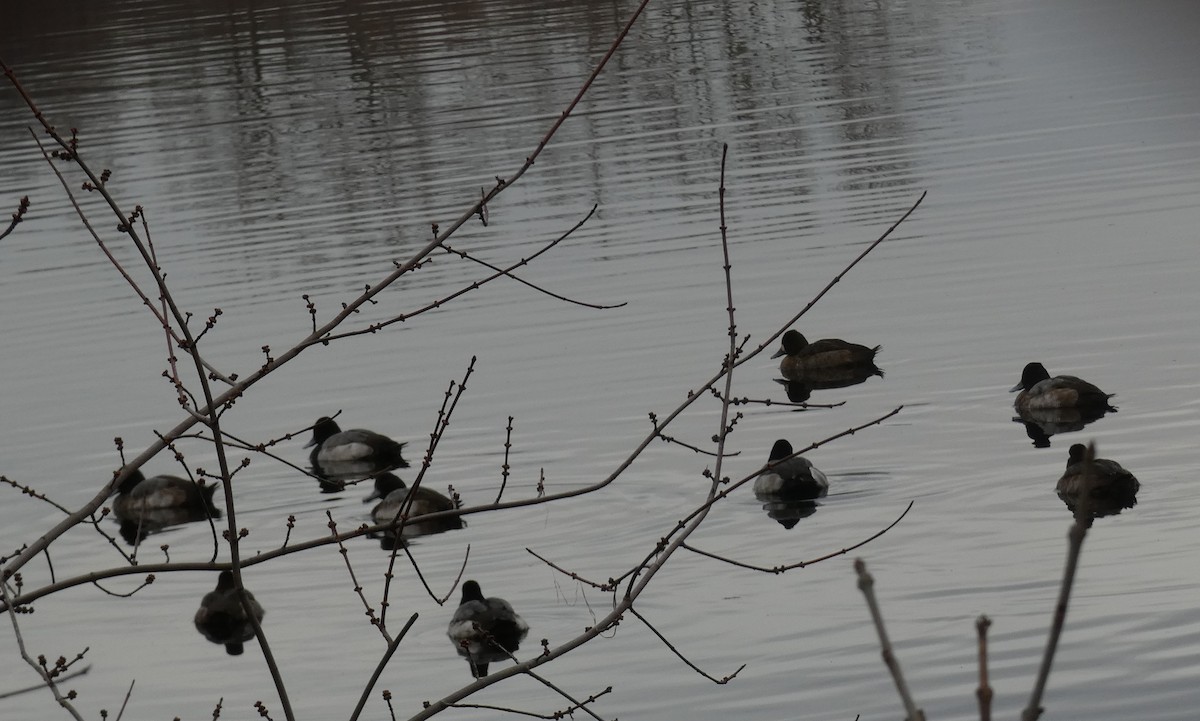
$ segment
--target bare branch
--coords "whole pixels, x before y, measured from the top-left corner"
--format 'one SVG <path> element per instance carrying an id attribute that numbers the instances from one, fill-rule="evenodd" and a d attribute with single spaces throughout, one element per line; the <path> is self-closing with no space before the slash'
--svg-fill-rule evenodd
<path id="1" fill-rule="evenodd" d="M 698 667 L 687 658 L 634 607 L 630 607 L 629 612 L 640 620 L 681 660 L 689 667 L 705 678 L 717 684 L 722 685 L 726 684 L 740 673 L 747 664 L 743 664 L 730 674 L 720 679 L 713 677 Z"/>
<path id="2" fill-rule="evenodd" d="M 62 695 L 52 673 L 28 655 L 17 618 L 18 613 L 10 611 L 9 616 L 20 655 L 26 662 L 42 679 L 44 686 L 50 689 L 59 705 L 78 721 L 83 721 L 82 717 L 66 697 Z M 0 580 L 0 595 L 3 599 L 6 607 L 10 607 L 10 598 L 7 582 Z"/>
<path id="3" fill-rule="evenodd" d="M 993 697 L 993 690 L 989 682 L 987 643 L 987 635 L 991 622 L 986 615 L 981 615 L 976 622 L 978 642 L 979 686 L 976 692 L 979 707 L 980 721 L 991 721 L 991 704 Z"/>
<path id="4" fill-rule="evenodd" d="M 388 647 L 364 688 L 357 704 L 349 720 L 356 721 L 360 715 L 374 687 L 383 671 L 409 630 L 418 618 L 418 614 L 414 613 L 394 639 L 389 640 Z"/>
<path id="5" fill-rule="evenodd" d="M 915 503 L 911 500 L 903 512 L 890 524 L 866 539 L 855 544 L 813 559 L 789 564 L 770 567 L 757 566 L 738 561 L 696 548 L 686 543 L 681 547 L 703 556 L 739 567 L 762 572 L 776 574 L 781 574 L 789 570 L 806 567 L 847 553 L 863 546 L 878 538 L 896 526 L 906 516 Z"/>
<path id="6" fill-rule="evenodd" d="M 874 579 L 866 570 L 865 561 L 857 558 L 853 564 L 858 577 L 858 586 L 866 599 L 882 648 L 882 656 L 896 686 L 907 714 L 906 721 L 925 721 L 924 713 L 916 707 L 903 676 L 898 660 L 895 655 L 886 631 L 880 607 L 874 593 Z"/>
<path id="7" fill-rule="evenodd" d="M 28 196 L 23 196 L 20 200 L 16 211 L 12 215 L 12 219 L 8 227 L 0 233 L 0 240 L 9 235 L 22 220 L 28 210 L 30 203 Z"/>
<path id="8" fill-rule="evenodd" d="M 552 721 L 558 721 L 569 715 L 573 715 L 573 711 L 581 708 L 586 704 L 593 703 L 600 697 L 612 692 L 612 687 L 610 686 L 605 689 L 570 707 L 547 714 L 540 714 L 513 708 L 486 704 L 462 703 L 450 704 L 454 708 L 471 708 L 497 711 Z"/>
<path id="9" fill-rule="evenodd" d="M 1053 619 L 1036 680 L 1029 702 L 1021 714 L 1021 721 L 1036 721 L 1042 713 L 1041 701 L 1048 679 L 1059 639 L 1063 630 L 1071 592 L 1083 544 L 1092 521 L 1091 510 L 1095 474 L 1094 461 L 1096 457 L 1095 442 L 1087 444 L 1082 464 L 1083 481 L 1074 513 L 1075 520 L 1068 532 L 1068 551 Z"/>

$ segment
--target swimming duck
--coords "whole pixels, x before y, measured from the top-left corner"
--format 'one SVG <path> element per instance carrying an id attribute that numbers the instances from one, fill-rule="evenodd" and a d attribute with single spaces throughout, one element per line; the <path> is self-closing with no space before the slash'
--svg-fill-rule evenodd
<path id="1" fill-rule="evenodd" d="M 136 519 L 153 511 L 169 509 L 195 512 L 203 518 L 218 515 L 213 500 L 216 484 L 201 485 L 186 479 L 164 475 L 145 478 L 140 469 L 134 469 L 117 489 L 117 496 L 112 505 L 114 513 L 121 519 Z"/>
<path id="2" fill-rule="evenodd" d="M 194 618 L 194 623 L 198 631 L 213 643 L 224 644 L 228 655 L 240 655 L 244 652 L 243 642 L 254 637 L 253 627 L 239 600 L 232 572 L 221 571 L 216 588 L 204 596 Z M 251 593 L 245 590 L 246 599 L 255 619 L 261 622 L 264 615 L 263 609 Z"/>
<path id="3" fill-rule="evenodd" d="M 771 451 L 768 463 L 770 467 L 756 478 L 753 488 L 755 494 L 759 496 L 783 496 L 788 498 L 813 500 L 825 496 L 829 485 L 826 475 L 814 467 L 809 460 L 801 456 L 789 458 L 794 452 L 790 443 L 786 440 L 781 439 L 776 441 Z"/>
<path id="4" fill-rule="evenodd" d="M 401 535 L 406 537 L 432 534 L 462 528 L 464 523 L 461 517 L 452 517 L 423 521 L 419 520 L 420 516 L 458 508 L 455 501 L 432 489 L 420 486 L 411 492 L 403 480 L 391 473 L 383 473 L 376 477 L 373 492 L 364 499 L 364 503 L 376 499 L 383 499 L 371 510 L 371 517 L 376 524 L 389 524 L 393 522 L 405 501 L 412 494 L 413 499 L 407 513 L 409 520 L 404 524 Z"/>
<path id="5" fill-rule="evenodd" d="M 780 349 L 771 358 L 785 357 L 780 364 L 780 372 L 790 380 L 802 380 L 807 372 L 841 367 L 873 365 L 875 355 L 882 346 L 871 348 L 837 339 L 822 339 L 810 344 L 799 331 L 789 330 L 783 335 Z"/>
<path id="6" fill-rule="evenodd" d="M 1114 411 L 1118 410 L 1107 402 L 1114 394 L 1107 394 L 1093 384 L 1073 376 L 1051 376 L 1042 364 L 1034 362 L 1026 365 L 1023 370 L 1020 382 L 1012 388 L 1009 392 L 1021 391 L 1013 405 L 1019 411 L 1064 408 L 1076 408 L 1094 411 Z"/>
<path id="7" fill-rule="evenodd" d="M 507 601 L 497 597 L 485 598 L 477 581 L 469 580 L 463 584 L 462 601 L 450 621 L 447 632 L 459 655 L 467 659 L 473 677 L 480 678 L 487 676 L 489 662 L 508 659 L 528 633 L 529 627 Z"/>
<path id="8" fill-rule="evenodd" d="M 334 420 L 328 417 L 322 417 L 314 424 L 312 440 L 303 447 L 313 449 L 310 454 L 310 462 L 320 475 L 323 469 L 336 469 L 342 465 L 358 467 L 369 471 L 363 476 L 374 472 L 408 467 L 409 463 L 401 456 L 405 444 L 369 430 L 353 429 L 342 431 Z"/>
<path id="9" fill-rule="evenodd" d="M 1109 459 L 1095 458 L 1092 463 L 1092 479 L 1085 478 L 1083 461 L 1087 449 L 1083 444 L 1075 444 L 1070 447 L 1066 470 L 1056 483 L 1056 492 L 1071 511 L 1075 513 L 1081 493 L 1090 487 L 1090 512 L 1093 517 L 1112 515 L 1136 505 L 1136 495 L 1140 487 L 1139 481 L 1118 463 Z"/>

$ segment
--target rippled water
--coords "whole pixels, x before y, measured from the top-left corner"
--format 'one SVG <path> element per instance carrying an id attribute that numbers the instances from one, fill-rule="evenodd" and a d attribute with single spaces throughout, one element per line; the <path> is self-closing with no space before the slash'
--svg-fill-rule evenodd
<path id="1" fill-rule="evenodd" d="M 1185 2 L 929 2 L 653 3 L 582 105 L 527 176 L 451 242 L 494 264 L 527 257 L 599 206 L 580 231 L 520 273 L 529 281 L 609 311 L 562 303 L 516 283 L 495 283 L 386 332 L 311 350 L 242 399 L 223 422 L 232 433 L 261 442 L 343 409 L 342 421 L 408 440 L 418 461 L 447 386 L 479 361 L 425 483 L 483 504 L 499 489 L 508 416 L 514 416 L 508 497 L 572 488 L 606 477 L 648 431 L 647 412 L 666 413 L 719 367 L 727 341 L 717 196 L 721 143 L 729 142 L 727 217 L 739 331 L 765 340 L 925 191 L 921 209 L 799 323 L 805 334 L 880 345 L 885 377 L 812 395 L 827 411 L 743 405 L 727 473 L 739 478 L 763 462 L 776 437 L 802 446 L 905 405 L 897 418 L 809 454 L 833 484 L 817 511 L 785 531 L 746 490 L 713 510 L 694 546 L 768 567 L 823 555 L 862 540 L 916 503 L 901 525 L 865 549 L 909 683 L 929 718 L 975 716 L 974 617 L 988 613 L 997 714 L 1012 718 L 1027 699 L 1057 590 L 1069 516 L 1052 491 L 1070 443 L 1092 439 L 1143 481 L 1136 508 L 1098 522 L 1089 537 L 1046 702 L 1048 717 L 1192 719 L 1199 704 L 1194 452 L 1200 416 L 1196 269 L 1200 260 L 1200 94 L 1193 67 L 1197 7 Z M 177 298 L 200 319 L 223 309 L 205 345 L 216 366 L 245 374 L 311 330 L 303 293 L 327 319 L 366 284 L 376 282 L 530 153 L 632 10 L 630 3 L 309 3 L 280 5 L 127 2 L 99 8 L 24 5 L 6 10 L 0 52 L 59 128 L 78 127 L 83 149 L 128 209 L 142 204 Z M 32 118 L 9 87 L 0 92 L 0 203 L 7 214 L 24 193 L 34 202 L 28 221 L 0 242 L 1 472 L 73 508 L 87 500 L 118 464 L 114 435 L 137 453 L 181 417 L 166 381 L 163 336 L 83 231 L 25 128 Z M 897 718 L 901 713 L 846 557 L 774 577 L 680 554 L 637 606 L 691 660 L 717 677 L 748 664 L 736 681 L 717 687 L 695 675 L 631 617 L 613 634 L 542 669 L 577 698 L 614 688 L 594 706 L 600 717 Z M 514 603 L 533 628 L 523 653 L 570 638 L 605 612 L 605 598 L 544 567 L 525 547 L 596 580 L 622 574 L 704 496 L 706 457 L 658 442 L 605 492 L 552 505 L 470 517 L 468 529 L 421 539 L 412 549 L 435 588 L 446 589 L 471 545 L 467 576 Z M 87 645 L 91 673 L 70 683 L 87 713 L 116 708 L 135 678 L 128 717 L 207 717 L 220 697 L 230 718 L 248 717 L 257 698 L 282 717 L 255 645 L 235 659 L 197 635 L 189 620 L 214 574 L 170 573 L 126 601 L 84 585 L 44 599 L 18 620 L 32 653 L 72 656 Z M 299 716 L 345 718 L 384 646 L 366 620 L 337 551 L 326 547 L 247 570 Z M 367 521 L 366 490 L 325 496 L 289 467 L 259 457 L 236 480 L 245 554 L 278 547 L 294 514 L 293 539 L 325 535 L 326 510 L 345 526 Z M 404 718 L 470 680 L 443 635 L 451 610 L 435 606 L 405 565 L 389 613 L 422 615 L 381 680 Z M 1037 449 L 1013 415 L 1008 389 L 1032 359 L 1115 391 L 1121 411 Z M 481 277 L 480 267 L 439 255 L 355 319 L 362 324 L 415 310 Z M 9 555 L 62 518 L 58 511 L 0 486 L 0 554 Z M 50 556 L 58 579 L 119 562 L 96 534 L 79 530 L 57 542 Z M 207 526 L 196 524 L 150 538 L 142 559 L 206 560 L 213 549 Z M 512 679 L 477 700 L 548 713 L 567 704 L 532 680 Z M 774 362 L 760 356 L 735 375 L 736 396 L 784 401 Z M 702 447 L 719 427 L 716 402 L 700 402 L 669 434 Z M 349 552 L 370 599 L 379 599 L 387 555 L 363 539 Z M 4 718 L 43 718 L 54 705 L 45 691 L 5 700 Z M 37 680 L 8 650 L 0 693 Z M 94 222 L 132 263 L 95 198 L 84 199 Z M 192 465 L 215 469 L 210 449 L 195 441 L 181 444 Z M 24 567 L 27 587 L 48 581 L 44 559 Z M 299 438 L 277 449 L 297 465 L 307 460 Z M 150 473 L 177 472 L 165 456 L 148 465 Z M 126 592 L 132 576 L 105 585 Z"/>

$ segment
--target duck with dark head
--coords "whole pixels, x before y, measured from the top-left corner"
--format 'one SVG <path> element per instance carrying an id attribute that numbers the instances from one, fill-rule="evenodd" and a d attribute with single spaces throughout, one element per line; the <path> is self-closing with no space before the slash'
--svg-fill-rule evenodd
<path id="1" fill-rule="evenodd" d="M 140 469 L 133 469 L 117 489 L 112 508 L 120 527 L 122 537 L 133 546 L 149 535 L 171 526 L 221 517 L 212 499 L 218 484 L 214 482 L 202 485 L 186 479 L 162 474 L 147 479 Z"/>
<path id="2" fill-rule="evenodd" d="M 822 339 L 811 343 L 797 330 L 788 330 L 782 337 L 780 348 L 771 358 L 783 357 L 779 369 L 785 379 L 801 381 L 810 376 L 817 377 L 823 374 L 828 375 L 836 369 L 849 369 L 856 368 L 866 369 L 865 373 L 853 374 L 853 378 L 859 377 L 863 380 L 875 374 L 874 358 L 882 346 L 876 346 L 872 348 L 838 339 Z"/>
<path id="3" fill-rule="evenodd" d="M 221 571 L 216 588 L 205 595 L 194 617 L 194 622 L 196 629 L 211 642 L 224 645 L 229 655 L 241 655 L 244 650 L 244 642 L 254 637 L 254 628 L 240 600 L 232 572 Z M 246 602 L 256 621 L 261 622 L 265 612 L 251 593 L 245 589 Z"/>
<path id="4" fill-rule="evenodd" d="M 1070 447 L 1066 469 L 1056 484 L 1056 493 L 1073 514 L 1084 512 L 1091 518 L 1098 518 L 1117 514 L 1136 505 L 1141 482 L 1117 462 L 1102 458 L 1093 458 L 1089 469 L 1085 461 L 1087 447 L 1082 444 L 1075 444 Z"/>
<path id="5" fill-rule="evenodd" d="M 322 483 L 322 490 L 328 492 L 343 490 L 345 481 L 367 478 L 379 473 L 409 466 L 402 454 L 405 444 L 373 431 L 362 429 L 341 430 L 336 421 L 329 417 L 322 417 L 314 423 L 312 439 L 303 447 L 312 449 L 309 457 L 313 472 Z"/>
<path id="6" fill-rule="evenodd" d="M 447 634 L 453 643 L 458 654 L 467 659 L 473 677 L 482 678 L 487 675 L 490 662 L 508 659 L 528 633 L 529 627 L 506 600 L 495 597 L 485 598 L 477 581 L 469 580 L 463 584 L 462 600 L 449 623 Z"/>

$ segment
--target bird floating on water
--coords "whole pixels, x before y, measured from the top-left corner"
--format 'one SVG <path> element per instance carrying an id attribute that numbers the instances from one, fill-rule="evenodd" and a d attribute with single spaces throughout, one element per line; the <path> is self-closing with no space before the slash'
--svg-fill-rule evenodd
<path id="1" fill-rule="evenodd" d="M 467 659 L 473 677 L 481 678 L 487 675 L 490 662 L 508 659 L 528 633 L 529 627 L 506 600 L 497 597 L 485 598 L 477 581 L 469 580 L 463 584 L 462 601 L 450 621 L 447 632 L 459 655 Z"/>
<path id="2" fill-rule="evenodd" d="M 802 380 L 807 373 L 817 371 L 858 366 L 873 366 L 876 353 L 882 348 L 878 345 L 872 348 L 838 339 L 822 339 L 810 344 L 800 331 L 788 330 L 782 337 L 780 348 L 771 358 L 783 357 L 780 366 L 781 375 L 790 380 Z"/>

